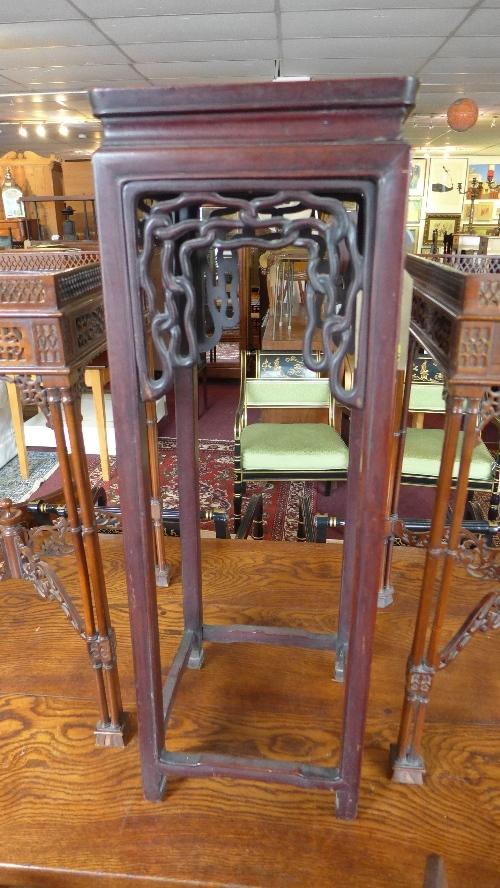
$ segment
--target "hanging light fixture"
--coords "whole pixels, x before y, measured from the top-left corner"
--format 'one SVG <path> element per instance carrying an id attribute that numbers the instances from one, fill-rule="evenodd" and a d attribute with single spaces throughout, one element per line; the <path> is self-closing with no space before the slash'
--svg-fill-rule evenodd
<path id="1" fill-rule="evenodd" d="M 23 138 L 27 138 L 28 136 L 28 131 L 26 127 L 22 124 L 21 123 L 18 130 L 18 134 Z"/>
<path id="2" fill-rule="evenodd" d="M 473 100 L 466 98 L 461 98 L 453 102 L 449 107 L 447 111 L 447 122 L 451 129 L 459 132 L 463 132 L 471 128 L 476 123 L 478 116 L 478 106 Z"/>
<path id="3" fill-rule="evenodd" d="M 69 135 L 69 130 L 68 126 L 64 123 L 61 123 L 58 128 L 58 131 L 61 136 L 66 137 Z"/>
<path id="4" fill-rule="evenodd" d="M 41 138 L 45 138 L 47 134 L 46 128 L 44 124 L 41 123 L 36 126 L 35 131 L 37 135 Z"/>

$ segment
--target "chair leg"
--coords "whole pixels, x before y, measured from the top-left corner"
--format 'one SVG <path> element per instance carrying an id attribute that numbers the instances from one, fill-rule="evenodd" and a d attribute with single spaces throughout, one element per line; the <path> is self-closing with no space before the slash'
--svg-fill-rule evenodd
<path id="1" fill-rule="evenodd" d="M 331 495 L 332 487 L 332 482 L 330 481 L 325 481 L 324 484 L 324 496 L 328 497 L 329 496 Z"/>
<path id="2" fill-rule="evenodd" d="M 413 412 L 409 414 L 410 426 L 414 428 L 423 429 L 424 425 L 424 418 L 425 416 L 424 412 Z"/>
<path id="3" fill-rule="evenodd" d="M 103 481 L 108 482 L 110 477 L 109 460 L 106 431 L 106 422 L 104 392 L 104 387 L 109 378 L 109 368 L 89 367 L 85 371 L 85 384 L 92 389 L 93 400 L 96 418 L 99 444 L 99 451 Z"/>
<path id="4" fill-rule="evenodd" d="M 16 383 L 7 381 L 6 382 L 7 389 L 16 444 L 19 462 L 21 477 L 25 480 L 30 476 L 24 431 L 24 422 L 21 395 Z"/>
<path id="5" fill-rule="evenodd" d="M 305 542 L 306 540 L 304 518 L 304 514 L 303 501 L 301 497 L 299 500 L 299 510 L 297 532 L 297 542 Z"/>
<path id="6" fill-rule="evenodd" d="M 264 536 L 263 521 L 263 497 L 260 493 L 256 509 L 254 514 L 252 530 L 252 539 L 257 540 L 262 540 Z"/>

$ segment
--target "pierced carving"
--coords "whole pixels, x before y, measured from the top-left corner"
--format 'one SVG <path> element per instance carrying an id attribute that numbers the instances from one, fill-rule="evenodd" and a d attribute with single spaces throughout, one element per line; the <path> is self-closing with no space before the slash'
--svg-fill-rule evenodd
<path id="1" fill-rule="evenodd" d="M 81 251 L 77 250 L 65 251 L 52 250 L 46 252 L 42 251 L 13 251 L 0 251 L 0 271 L 53 271 L 84 266 L 99 262 L 100 255 L 98 250 Z M 28 301 L 44 301 L 44 299 L 32 299 Z M 1 298 L 0 301 L 7 301 Z M 26 301 L 23 297 L 22 302 Z"/>
<path id="2" fill-rule="evenodd" d="M 462 564 L 470 575 L 476 578 L 483 579 L 500 580 L 500 549 L 488 546 L 487 538 L 477 536 L 462 528 L 460 542 L 457 551 L 457 561 Z"/>
<path id="3" fill-rule="evenodd" d="M 36 406 L 41 409 L 48 420 L 49 414 L 47 399 L 47 393 L 42 384 L 40 376 L 24 374 L 15 374 L 17 375 L 7 377 L 9 381 L 13 382 L 18 386 L 23 404 Z"/>
<path id="4" fill-rule="evenodd" d="M 43 283 L 32 278 L 24 280 L 20 280 L 16 278 L 0 280 L 0 303 L 9 304 L 43 304 L 45 301 L 46 291 Z"/>
<path id="5" fill-rule="evenodd" d="M 487 389 L 484 394 L 480 407 L 479 418 L 479 428 L 482 429 L 494 418 L 500 416 L 500 387 L 494 386 Z"/>
<path id="6" fill-rule="evenodd" d="M 213 248 L 234 256 L 241 247 L 281 249 L 292 245 L 306 249 L 308 256 L 308 279 L 305 302 L 307 318 L 303 350 L 304 360 L 309 370 L 328 371 L 333 394 L 340 402 L 362 406 L 363 384 L 362 373 L 357 374 L 354 387 L 346 392 L 341 377 L 343 361 L 354 330 L 356 298 L 360 291 L 368 292 L 363 262 L 358 250 L 355 225 L 339 200 L 306 192 L 282 192 L 247 200 L 240 197 L 207 192 L 180 195 L 159 202 L 151 208 L 143 226 L 143 248 L 138 257 L 138 285 L 145 293 L 155 350 L 161 363 L 162 373 L 158 380 L 148 374 L 144 345 L 142 311 L 140 300 L 134 305 L 138 361 L 142 392 L 145 399 L 157 398 L 164 394 L 170 385 L 174 368 L 195 365 L 200 351 L 207 351 L 217 344 L 224 329 L 235 325 L 237 308 L 229 317 L 225 287 L 209 290 L 206 311 L 202 312 L 197 295 L 200 291 L 196 265 L 200 255 Z M 157 310 L 157 294 L 150 271 L 154 252 L 160 244 L 163 293 L 163 310 Z M 345 276 L 342 289 L 340 254 L 341 243 L 349 250 L 349 274 Z M 291 204 L 296 209 L 312 210 L 310 218 L 285 218 Z M 319 359 L 312 347 L 314 334 L 319 328 L 322 334 L 323 354 Z M 208 218 L 200 219 L 203 207 L 213 208 Z"/>
<path id="7" fill-rule="evenodd" d="M 482 600 L 466 620 L 440 654 L 439 669 L 446 668 L 457 656 L 477 632 L 484 632 L 500 628 L 500 593 L 489 593 Z"/>
<path id="8" fill-rule="evenodd" d="M 415 703 L 427 704 L 429 700 L 429 694 L 432 687 L 432 683 L 435 670 L 424 663 L 415 666 L 409 663 L 407 673 L 406 696 L 408 702 Z"/>
<path id="9" fill-rule="evenodd" d="M 21 328 L 14 326 L 10 327 L 4 326 L 0 326 L 0 361 L 8 361 L 17 362 L 23 360 L 24 356 L 23 336 L 23 332 Z"/>
<path id="10" fill-rule="evenodd" d="M 58 280 L 58 300 L 61 306 L 72 300 L 89 293 L 90 291 L 102 288 L 101 270 L 99 265 L 94 265 L 91 267 L 86 267 L 82 268 L 70 275 L 62 277 Z M 94 254 L 90 261 L 95 262 L 99 262 L 99 254 Z M 74 265 L 64 264 L 64 268 L 74 267 Z"/>
<path id="11" fill-rule="evenodd" d="M 428 302 L 421 294 L 414 290 L 413 294 L 412 313 L 412 324 L 415 324 L 426 336 L 433 344 L 434 342 L 443 356 L 448 354 L 452 328 L 452 323 L 450 317 L 443 312 L 439 307 Z"/>
<path id="12" fill-rule="evenodd" d="M 61 363 L 63 359 L 58 329 L 55 324 L 46 323 L 38 324 L 33 324 L 33 329 L 37 351 L 40 363 L 52 364 L 57 363 Z"/>
<path id="13" fill-rule="evenodd" d="M 468 326 L 463 324 L 461 328 L 461 335 L 459 346 L 458 366 L 461 368 L 483 368 L 487 367 L 491 348 L 491 328 L 488 326 Z"/>
<path id="14" fill-rule="evenodd" d="M 93 342 L 100 337 L 104 336 L 105 332 L 104 309 L 102 305 L 75 318 L 75 325 L 77 345 L 79 349 L 85 348 L 88 344 Z"/>
<path id="15" fill-rule="evenodd" d="M 74 548 L 69 540 L 70 528 L 66 518 L 58 518 L 50 524 L 41 526 L 34 528 L 29 531 L 29 539 L 34 551 L 46 556 L 59 557 L 67 555 L 74 554 Z"/>
<path id="16" fill-rule="evenodd" d="M 26 532 L 22 528 L 20 533 L 16 537 L 16 541 L 23 577 L 32 583 L 37 593 L 42 599 L 47 601 L 54 600 L 59 604 L 65 615 L 73 627 L 81 637 L 85 638 L 84 624 L 76 607 L 71 598 L 62 585 L 54 571 L 40 558 L 39 554 L 33 552 Z"/>
<path id="17" fill-rule="evenodd" d="M 480 305 L 490 307 L 500 307 L 500 285 L 498 281 L 487 280 L 483 280 L 479 288 L 478 299 Z M 500 257 L 491 257 L 492 260 L 495 260 L 495 267 L 488 268 L 488 272 L 500 272 Z"/>
<path id="18" fill-rule="evenodd" d="M 116 640 L 114 631 L 111 628 L 108 636 L 95 635 L 87 638 L 87 643 L 89 656 L 93 669 L 112 669 L 116 662 Z"/>

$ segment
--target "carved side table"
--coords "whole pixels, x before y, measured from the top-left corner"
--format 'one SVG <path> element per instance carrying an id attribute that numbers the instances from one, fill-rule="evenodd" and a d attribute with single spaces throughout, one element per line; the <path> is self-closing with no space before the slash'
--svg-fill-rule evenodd
<path id="1" fill-rule="evenodd" d="M 352 819 L 356 814 L 377 597 L 381 582 L 388 517 L 389 457 L 402 264 L 402 239 L 408 182 L 409 148 L 401 139 L 401 124 L 414 102 L 416 83 L 412 78 L 139 90 L 94 90 L 91 104 L 104 127 L 104 141 L 94 160 L 101 255 L 121 487 L 121 500 L 136 684 L 143 785 L 147 799 L 161 800 L 168 775 L 223 775 L 335 790 L 338 816 Z M 303 352 L 307 367 L 327 371 L 335 398 L 352 408 L 352 441 L 348 479 L 349 527 L 345 539 L 338 632 L 334 635 L 309 632 L 301 628 L 208 625 L 203 621 L 200 558 L 196 370 L 199 354 L 215 347 L 225 329 L 238 323 L 238 306 L 228 315 L 225 283 L 203 303 L 202 272 L 210 246 L 235 254 L 243 248 L 282 249 L 291 245 L 308 250 L 307 316 Z M 202 666 L 204 641 L 258 643 L 336 651 L 336 678 L 346 679 L 339 767 L 203 753 L 168 752 L 164 734 L 183 669 Z M 175 386 L 185 632 L 162 690 L 144 413 L 146 403 L 164 394 L 172 382 Z M 345 391 L 341 375 L 343 360 L 356 323 L 357 309 L 360 334 L 354 385 Z M 142 297 L 150 308 L 152 344 L 162 368 L 159 378 L 148 373 Z M 344 311 L 338 315 L 340 252 L 348 255 Z M 155 248 L 161 249 L 161 291 L 154 290 L 151 269 Z M 360 226 L 347 213 L 341 198 L 358 202 Z M 319 329 L 324 355 L 318 360 L 311 343 Z M 309 211 L 309 218 L 286 218 L 289 207 Z M 376 452 L 377 472 L 365 470 Z M 207 219 L 203 207 L 218 208 Z M 388 219 L 393 235 L 387 239 Z"/>
<path id="2" fill-rule="evenodd" d="M 71 622 L 87 643 L 92 668 L 95 672 L 99 710 L 96 738 L 98 745 L 123 745 L 124 722 L 117 669 L 114 633 L 110 619 L 98 535 L 96 527 L 81 425 L 80 394 L 82 368 L 106 347 L 100 268 L 95 262 L 84 267 L 55 271 L 0 273 L 0 376 L 16 382 L 21 389 L 25 403 L 35 403 L 49 416 L 55 435 L 70 529 L 82 595 L 83 617 Z M 22 512 L 5 501 L 0 516 L 0 547 L 4 549 L 3 576 L 30 580 L 42 597 L 55 599 L 65 606 L 64 591 L 29 546 L 29 541 L 21 526 Z M 67 425 L 71 454 L 67 451 L 63 415 Z"/>
<path id="3" fill-rule="evenodd" d="M 493 418 L 500 416 L 500 273 L 473 274 L 463 272 L 416 256 L 407 256 L 406 266 L 413 279 L 413 297 L 410 329 L 415 338 L 438 363 L 447 380 L 447 394 L 444 442 L 413 643 L 407 667 L 407 682 L 398 742 L 392 750 L 393 778 L 396 782 L 422 783 L 425 769 L 421 746 L 427 707 L 436 673 L 447 666 L 478 631 L 500 627 L 500 593 L 497 589 L 483 598 L 446 646 L 442 647 L 441 630 L 446 611 L 453 569 L 456 562 L 464 564 L 473 576 L 500 580 L 500 562 L 497 549 L 489 548 L 487 533 L 480 544 L 462 528 L 467 493 L 470 462 L 478 431 Z M 492 499 L 489 517 L 492 528 L 498 518 L 499 492 Z M 460 453 L 460 464 L 454 497 L 450 497 L 457 449 Z M 447 516 L 449 506 L 452 514 L 450 522 Z"/>

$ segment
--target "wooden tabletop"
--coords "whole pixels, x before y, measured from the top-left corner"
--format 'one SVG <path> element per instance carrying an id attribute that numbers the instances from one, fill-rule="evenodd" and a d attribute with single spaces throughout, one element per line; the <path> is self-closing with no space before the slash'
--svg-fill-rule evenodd
<path id="1" fill-rule="evenodd" d="M 0 582 L 0 603 L 3 622 L 0 727 L 2 739 L 2 779 L 0 783 L 0 884 L 30 888 L 147 888 L 162 886 L 260 886 L 266 888 L 331 888 L 335 884 L 356 888 L 421 888 L 426 855 L 433 851 L 444 855 L 450 885 L 498 888 L 499 760 L 498 670 L 491 667 L 498 656 L 498 633 L 488 632 L 475 639 L 447 671 L 437 676 L 424 743 L 430 776 L 422 789 L 389 782 L 388 747 L 395 740 L 424 553 L 415 549 L 395 549 L 394 560 L 395 605 L 378 614 L 359 815 L 355 823 L 335 821 L 333 793 L 223 779 L 171 779 L 165 801 L 155 805 L 142 799 L 136 736 L 124 750 L 97 749 L 94 744 L 95 707 L 94 688 L 84 646 L 69 625 L 60 633 L 63 616 L 55 604 L 40 601 L 27 582 Z M 343 688 L 332 680 L 333 654 L 259 646 L 208 644 L 204 669 L 184 675 L 173 713 L 170 749 L 200 749 L 335 763 Z M 206 622 L 290 624 L 324 632 L 334 628 L 342 545 L 203 540 L 203 574 Z M 119 662 L 125 705 L 134 722 L 133 679 L 121 536 L 101 538 L 113 622 L 117 630 Z M 174 568 L 173 586 L 158 591 L 162 654 L 166 668 L 176 648 L 182 625 L 178 540 L 167 538 L 166 547 Z M 444 631 L 452 633 L 472 604 L 493 587 L 457 573 Z M 55 562 L 78 601 L 74 561 L 69 557 Z M 61 661 L 68 666 L 63 681 L 58 671 Z"/>

